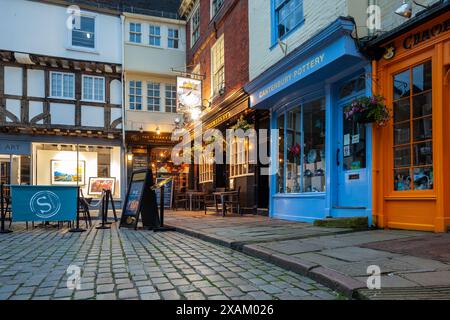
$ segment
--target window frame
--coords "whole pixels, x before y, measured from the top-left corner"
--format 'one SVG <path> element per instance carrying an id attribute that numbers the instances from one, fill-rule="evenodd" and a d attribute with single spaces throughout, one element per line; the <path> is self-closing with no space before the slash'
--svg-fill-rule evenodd
<path id="1" fill-rule="evenodd" d="M 177 91 L 176 84 L 169 83 L 165 83 L 164 86 L 164 110 L 166 113 L 170 113 L 175 114 L 177 113 L 177 97 L 176 99 Z M 169 91 L 173 94 L 175 94 L 175 98 L 171 96 L 172 97 L 168 97 L 168 88 L 169 86 L 172 90 Z M 174 100 L 174 104 L 169 106 L 167 103 L 167 99 Z M 170 108 L 170 111 L 168 111 L 168 108 Z"/>
<path id="2" fill-rule="evenodd" d="M 214 158 L 211 153 L 209 156 L 202 153 L 199 160 L 199 184 L 212 183 L 214 182 Z"/>
<path id="3" fill-rule="evenodd" d="M 167 48 L 176 50 L 180 49 L 180 29 L 177 27 L 169 27 L 171 26 L 167 27 Z M 170 37 L 170 33 L 171 31 L 176 32 L 178 36 L 176 38 L 174 37 Z M 172 40 L 175 46 L 175 44 L 176 42 L 176 47 L 174 46 L 172 46 L 174 47 L 170 46 L 170 41 Z"/>
<path id="4" fill-rule="evenodd" d="M 278 174 L 276 178 L 277 182 L 275 188 L 275 195 L 282 196 L 301 196 L 322 195 L 327 192 L 327 182 L 326 160 L 322 159 L 324 169 L 323 177 L 325 177 L 324 191 L 303 191 L 305 185 L 304 178 L 305 176 L 303 171 L 307 163 L 305 160 L 305 150 L 304 143 L 306 134 L 305 133 L 305 106 L 309 104 L 320 100 L 326 106 L 325 95 L 318 95 L 316 96 L 283 110 L 275 112 L 274 113 L 275 118 L 277 119 L 276 130 L 280 130 L 280 143 L 275 154 L 277 158 L 272 160 L 278 162 L 281 167 L 278 172 L 281 172 L 282 184 L 281 190 L 279 187 Z M 297 109 L 300 111 L 300 129 L 299 133 L 300 139 L 299 143 L 300 147 L 299 168 L 300 166 L 299 183 L 300 192 L 288 192 L 288 178 L 289 172 L 288 163 L 291 165 L 297 165 L 297 163 L 289 163 L 288 155 L 290 146 L 288 144 L 287 134 L 289 130 L 293 131 L 293 127 L 289 127 L 289 113 Z M 327 118 L 328 116 L 326 110 L 323 110 L 324 116 L 324 126 L 323 130 L 326 137 L 327 127 Z M 324 136 L 325 153 L 329 143 Z M 282 118 L 282 132 L 279 127 L 279 119 Z M 279 153 L 282 149 L 283 154 Z M 313 164 L 319 163 L 318 161 Z"/>
<path id="5" fill-rule="evenodd" d="M 81 19 L 81 17 L 90 18 L 94 20 L 94 47 L 88 47 L 76 45 L 73 44 L 73 33 L 76 29 L 74 27 L 68 30 L 69 32 L 69 38 L 68 49 L 70 49 L 80 51 L 96 52 L 98 47 L 97 26 L 97 14 L 89 12 L 81 12 L 80 14 L 80 19 Z M 81 24 L 81 20 L 80 21 L 80 25 Z"/>
<path id="6" fill-rule="evenodd" d="M 162 48 L 162 30 L 163 29 L 161 25 L 154 23 L 149 23 L 148 26 L 148 45 L 152 47 Z M 157 39 L 159 42 L 159 44 L 151 44 L 151 40 L 152 38 Z M 159 30 L 159 34 L 153 33 L 151 33 L 151 28 L 154 28 L 154 30 L 158 29 Z"/>
<path id="7" fill-rule="evenodd" d="M 300 0 L 300 5 L 296 8 L 301 7 L 302 11 L 301 20 L 296 23 L 294 27 L 283 35 L 279 37 L 278 26 L 278 16 L 277 12 L 283 8 L 288 2 L 294 0 L 283 0 L 283 3 L 277 6 L 276 5 L 276 0 L 271 0 L 271 27 L 272 45 L 271 50 L 278 44 L 278 39 L 282 40 L 286 38 L 296 30 L 304 24 L 305 19 L 304 4 L 304 0 Z"/>
<path id="8" fill-rule="evenodd" d="M 212 88 L 211 92 L 211 96 L 214 97 L 221 95 L 220 92 L 221 90 L 225 90 L 226 86 L 225 71 L 225 52 L 224 37 L 223 33 L 221 36 L 215 43 L 211 48 L 211 88 Z M 218 68 L 216 58 L 217 56 L 216 51 L 220 45 L 221 49 L 221 64 Z M 216 76 L 219 76 L 220 72 L 222 72 L 221 78 L 224 80 L 220 82 L 220 86 L 218 80 L 216 84 Z"/>
<path id="9" fill-rule="evenodd" d="M 49 78 L 50 83 L 49 84 L 49 98 L 53 99 L 70 100 L 75 100 L 75 96 L 76 82 L 75 73 L 66 72 L 54 71 L 50 71 Z M 73 85 L 72 89 L 73 95 L 69 97 L 64 96 L 64 91 L 65 93 L 64 86 L 64 76 L 66 75 L 70 75 L 73 79 Z M 59 96 L 53 95 L 52 89 L 53 87 L 53 75 L 56 74 L 62 75 L 61 80 L 61 96 Z"/>
<path id="10" fill-rule="evenodd" d="M 161 105 L 162 107 L 161 101 L 162 97 L 161 96 L 161 83 L 153 81 L 148 81 L 146 82 L 147 96 L 147 111 L 152 112 L 161 112 Z M 151 107 L 149 103 L 150 99 L 156 99 L 160 102 L 156 105 L 157 104 L 153 104 Z M 153 93 L 158 92 L 158 96 L 152 95 L 151 97 L 149 93 L 151 90 Z M 158 87 L 157 91 L 155 88 L 150 89 L 149 87 L 150 85 L 154 86 Z M 157 105 L 157 111 L 155 108 Z"/>
<path id="11" fill-rule="evenodd" d="M 201 20 L 200 9 L 200 2 L 199 0 L 195 6 L 189 19 L 190 27 L 190 46 L 191 48 L 196 44 L 200 37 Z M 194 22 L 194 17 L 198 16 L 198 23 L 195 27 Z"/>
<path id="12" fill-rule="evenodd" d="M 82 85 L 81 100 L 83 101 L 90 102 L 94 102 L 105 103 L 106 99 L 106 81 L 105 77 L 100 76 L 96 76 L 83 74 L 81 83 Z M 84 97 L 85 90 L 85 86 L 84 79 L 86 78 L 92 78 L 92 80 L 98 79 L 102 79 L 103 83 L 102 88 L 103 95 L 103 99 L 99 100 L 95 99 L 95 83 L 96 82 L 92 81 L 92 99 L 88 99 Z"/>
<path id="13" fill-rule="evenodd" d="M 242 177 L 253 176 L 255 172 L 251 172 L 250 168 L 251 164 L 249 158 L 250 160 L 250 139 L 247 135 L 243 138 L 234 137 L 231 144 L 230 153 L 230 162 L 229 166 L 230 174 L 230 179 Z"/>
<path id="14" fill-rule="evenodd" d="M 128 109 L 134 111 L 144 111 L 143 108 L 143 102 L 142 85 L 142 81 L 140 80 L 129 80 L 128 83 Z M 140 83 L 141 95 L 137 95 L 136 93 L 136 89 L 139 88 L 135 85 L 134 84 L 135 93 L 133 94 L 131 94 L 131 84 L 134 83 Z M 140 97 L 140 109 L 138 109 L 135 107 L 131 108 L 132 104 L 135 106 L 139 103 L 136 102 L 136 98 L 139 97 Z M 135 101 L 131 103 L 131 99 L 132 95 L 135 99 Z"/>
<path id="15" fill-rule="evenodd" d="M 390 149 L 388 177 L 390 191 L 392 196 L 430 196 L 436 193 L 435 177 L 436 163 L 436 156 L 435 149 L 436 143 L 434 126 L 435 116 L 434 111 L 435 107 L 434 100 L 434 83 L 433 74 L 435 73 L 433 56 L 425 57 L 424 53 L 424 58 L 419 61 L 415 61 L 411 63 L 405 62 L 405 67 L 400 68 L 393 70 L 389 73 L 390 84 L 390 95 L 393 115 L 389 125 L 390 133 Z M 414 68 L 430 63 L 431 69 L 431 89 L 424 90 L 418 93 L 414 93 Z M 414 169 L 427 169 L 431 168 L 433 177 L 433 188 L 429 189 L 416 189 L 414 185 Z M 421 165 L 415 165 L 414 146 L 431 143 L 432 160 L 431 164 Z M 415 97 L 424 96 L 430 93 L 431 101 L 431 114 L 414 118 L 414 104 L 413 102 Z M 432 134 L 431 138 L 422 140 L 416 141 L 415 137 L 414 122 L 420 120 L 431 118 Z M 394 93 L 395 83 L 395 77 L 405 72 L 409 72 L 409 93 L 407 97 L 396 98 Z M 406 99 L 409 101 L 409 120 L 404 120 L 395 122 L 395 103 Z M 396 178 L 396 171 L 403 171 L 409 170 L 410 179 L 412 177 L 410 184 L 410 189 L 404 190 L 396 190 L 395 186 Z M 405 143 L 395 144 L 395 126 L 404 123 L 409 123 L 409 142 Z M 395 149 L 409 146 L 410 162 L 409 166 L 395 166 Z"/>
<path id="16" fill-rule="evenodd" d="M 220 11 L 224 6 L 225 2 L 225 0 L 210 0 L 210 20 L 212 20 Z M 214 5 L 214 1 L 221 1 L 221 5 L 219 7 L 215 7 Z"/>
<path id="17" fill-rule="evenodd" d="M 142 44 L 142 38 L 143 34 L 142 29 L 142 23 L 138 22 L 129 22 L 128 27 L 128 40 L 130 43 L 137 44 Z M 132 31 L 131 29 L 131 25 L 139 26 L 140 27 L 140 31 Z M 133 41 L 131 37 L 132 35 L 137 36 L 135 37 L 139 36 L 139 42 L 135 41 Z"/>

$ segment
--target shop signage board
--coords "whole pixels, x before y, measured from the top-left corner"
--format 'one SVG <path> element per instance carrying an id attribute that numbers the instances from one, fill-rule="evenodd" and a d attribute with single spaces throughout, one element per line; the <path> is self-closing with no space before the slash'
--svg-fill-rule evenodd
<path id="1" fill-rule="evenodd" d="M 139 218 L 142 217 L 143 228 L 152 229 L 160 227 L 158 210 L 155 191 L 151 190 L 153 183 L 153 178 L 151 170 L 139 170 L 132 173 L 123 207 L 120 227 L 131 228 L 137 229 Z"/>
<path id="2" fill-rule="evenodd" d="M 0 154 L 22 155 L 30 155 L 31 153 L 31 143 L 29 142 L 24 141 L 4 140 L 0 140 Z"/>
<path id="3" fill-rule="evenodd" d="M 161 183 L 164 187 L 164 207 L 167 208 L 172 208 L 173 186 L 174 188 L 173 179 L 171 178 L 168 179 L 164 178 L 157 178 L 156 181 L 157 185 Z M 160 189 L 159 187 L 156 191 L 156 195 L 158 206 L 160 205 Z"/>
<path id="4" fill-rule="evenodd" d="M 195 79 L 183 77 L 177 77 L 177 112 L 188 112 L 191 108 L 200 107 L 202 104 L 202 81 Z"/>
<path id="5" fill-rule="evenodd" d="M 33 186 L 11 185 L 12 211 L 12 217 L 14 222 L 23 222 L 27 221 L 34 222 L 43 221 L 47 222 L 68 221 L 74 221 L 77 215 L 78 187 L 74 186 Z"/>

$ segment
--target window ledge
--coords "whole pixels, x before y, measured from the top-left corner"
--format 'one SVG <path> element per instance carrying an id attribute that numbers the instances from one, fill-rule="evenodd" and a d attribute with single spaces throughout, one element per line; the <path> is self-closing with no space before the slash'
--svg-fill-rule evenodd
<path id="1" fill-rule="evenodd" d="M 127 41 L 126 44 L 128 45 L 140 47 L 149 48 L 164 50 L 162 49 L 169 49 L 162 46 L 160 46 L 152 45 L 144 43 L 139 43 L 131 42 Z"/>
<path id="2" fill-rule="evenodd" d="M 49 96 L 48 95 L 47 99 L 62 100 L 72 101 L 76 101 L 75 97 L 71 98 L 65 97 Z"/>
<path id="3" fill-rule="evenodd" d="M 294 28 L 282 36 L 283 37 L 278 38 L 282 41 L 289 37 L 299 29 L 305 23 L 305 19 L 303 18 Z M 272 39 L 272 43 L 269 49 L 271 51 L 273 51 L 278 45 L 277 39 Z"/>
<path id="4" fill-rule="evenodd" d="M 97 49 L 88 48 L 73 46 L 69 46 L 65 48 L 68 50 L 73 51 L 75 51 L 89 53 L 95 54 L 99 55 L 99 53 Z"/>
<path id="5" fill-rule="evenodd" d="M 290 194 L 286 193 L 278 193 L 272 196 L 275 198 L 324 198 L 326 197 L 326 193 L 324 192 L 319 192 L 315 193 L 294 193 Z"/>
<path id="6" fill-rule="evenodd" d="M 98 103 L 105 104 L 106 102 L 104 99 L 103 101 L 97 100 L 89 100 L 83 99 L 79 101 L 82 101 L 80 102 L 94 103 Z"/>

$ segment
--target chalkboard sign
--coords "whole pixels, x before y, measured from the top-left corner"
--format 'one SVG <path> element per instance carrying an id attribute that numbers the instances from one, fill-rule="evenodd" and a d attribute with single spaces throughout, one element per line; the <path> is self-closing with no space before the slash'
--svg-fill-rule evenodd
<path id="1" fill-rule="evenodd" d="M 137 229 L 140 215 L 142 218 L 143 227 L 150 229 L 156 228 L 160 226 L 158 210 L 155 191 L 151 189 L 153 183 L 153 179 L 151 170 L 138 170 L 133 173 L 129 183 L 128 189 L 123 207 L 120 227 L 132 228 Z"/>
<path id="2" fill-rule="evenodd" d="M 165 178 L 157 178 L 156 181 L 157 185 L 159 184 L 164 185 L 164 207 L 169 209 L 172 208 L 173 188 L 174 188 L 173 179 L 171 178 L 167 179 Z M 156 194 L 156 196 L 158 207 L 160 204 L 160 193 L 161 189 L 159 188 L 155 190 Z"/>

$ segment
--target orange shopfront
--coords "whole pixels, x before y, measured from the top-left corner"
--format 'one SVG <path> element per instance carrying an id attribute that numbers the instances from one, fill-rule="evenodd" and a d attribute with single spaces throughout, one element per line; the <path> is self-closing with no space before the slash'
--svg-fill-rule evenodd
<path id="1" fill-rule="evenodd" d="M 373 177 L 374 221 L 379 227 L 386 228 L 447 232 L 450 222 L 450 14 L 448 2 L 445 2 L 412 19 L 399 28 L 371 42 L 369 46 L 371 52 L 378 56 L 373 63 L 373 90 L 386 98 L 386 104 L 391 108 L 392 116 L 390 123 L 382 128 L 374 128 L 373 157 Z"/>

